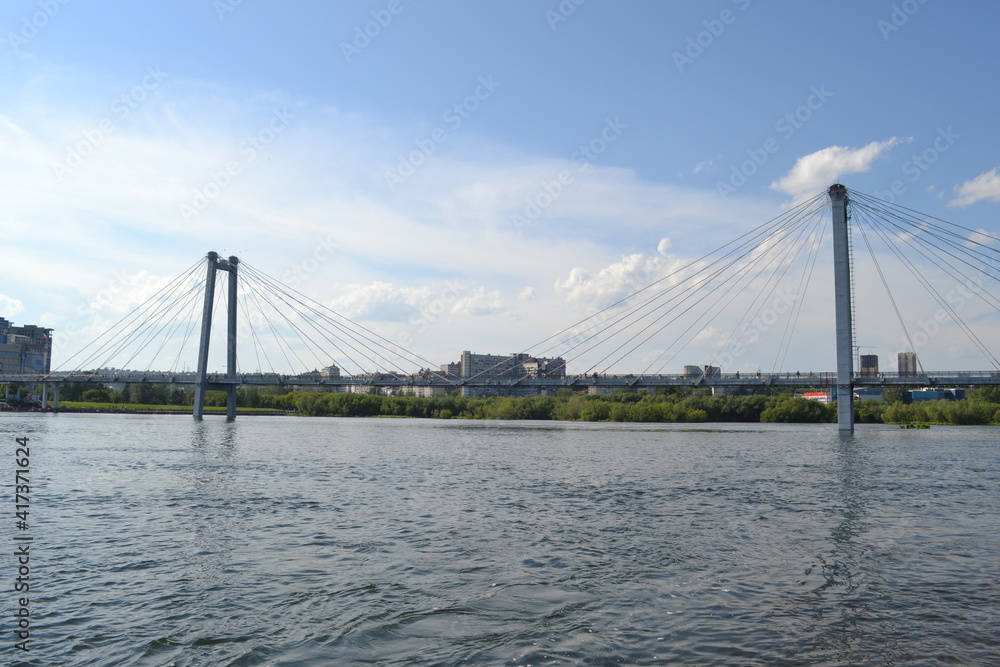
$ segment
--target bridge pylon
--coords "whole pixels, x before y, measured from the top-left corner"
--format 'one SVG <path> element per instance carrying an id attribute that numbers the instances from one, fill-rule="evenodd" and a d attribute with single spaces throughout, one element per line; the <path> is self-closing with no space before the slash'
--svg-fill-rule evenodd
<path id="1" fill-rule="evenodd" d="M 221 259 L 215 251 L 207 253 L 207 273 L 201 334 L 199 348 L 193 412 L 194 419 L 201 421 L 203 417 L 205 392 L 209 390 L 222 390 L 227 392 L 227 421 L 234 421 L 236 417 L 237 368 L 236 363 L 237 317 L 237 280 L 239 259 L 233 255 L 226 259 Z M 228 314 L 227 357 L 227 374 L 224 382 L 208 382 L 207 369 L 213 313 L 216 271 L 225 271 L 229 273 L 227 309 Z"/>
<path id="2" fill-rule="evenodd" d="M 831 200 L 833 233 L 835 305 L 837 360 L 837 381 L 838 426 L 840 431 L 854 432 L 853 356 L 852 298 L 851 285 L 851 258 L 847 208 L 848 202 L 846 187 L 840 184 L 834 184 L 827 190 Z"/>

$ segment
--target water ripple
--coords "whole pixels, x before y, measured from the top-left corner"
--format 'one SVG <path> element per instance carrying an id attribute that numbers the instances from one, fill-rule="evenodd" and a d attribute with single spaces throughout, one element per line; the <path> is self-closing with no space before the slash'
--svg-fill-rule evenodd
<path id="1" fill-rule="evenodd" d="M 32 433 L 34 474 L 41 480 L 33 501 L 38 587 L 31 665 L 660 665 L 1000 664 L 1000 571 L 1000 475 L 995 428 L 962 427 L 912 431 L 865 427 L 846 440 L 830 427 L 721 425 L 695 430 L 672 425 L 564 424 L 262 418 L 197 423 L 171 416 L 12 415 L 3 428 Z"/>

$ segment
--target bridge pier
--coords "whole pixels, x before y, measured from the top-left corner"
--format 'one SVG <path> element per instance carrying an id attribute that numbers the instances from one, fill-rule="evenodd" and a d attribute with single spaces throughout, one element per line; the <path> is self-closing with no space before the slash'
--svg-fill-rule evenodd
<path id="1" fill-rule="evenodd" d="M 845 186 L 835 183 L 828 191 L 831 200 L 833 224 L 834 270 L 837 364 L 837 382 L 838 427 L 840 431 L 854 432 L 853 394 L 853 343 L 851 277 L 851 261 L 847 209 L 848 199 Z"/>
<path id="2" fill-rule="evenodd" d="M 217 252 L 208 252 L 207 259 L 208 263 L 202 325 L 197 366 L 193 415 L 196 420 L 203 420 L 205 392 L 210 389 L 227 391 L 227 421 L 234 421 L 236 417 L 236 383 L 237 377 L 236 358 L 237 322 L 237 270 L 240 259 L 231 255 L 228 260 L 220 259 Z M 220 270 L 229 272 L 228 296 L 227 369 L 226 383 L 208 382 L 207 371 L 216 280 L 216 273 Z"/>

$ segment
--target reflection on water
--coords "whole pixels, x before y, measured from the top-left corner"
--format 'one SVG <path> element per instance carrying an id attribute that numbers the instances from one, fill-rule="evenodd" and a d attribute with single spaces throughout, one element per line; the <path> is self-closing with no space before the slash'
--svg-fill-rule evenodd
<path id="1" fill-rule="evenodd" d="M 862 427 L 851 437 L 826 426 L 714 425 L 697 429 L 668 425 L 253 418 L 231 423 L 164 416 L 17 415 L 0 420 L 0 432 L 34 435 L 32 465 L 42 485 L 37 501 L 39 602 L 38 649 L 25 664 L 313 665 L 318 664 L 436 665 L 441 664 L 986 664 L 1000 662 L 996 619 L 1000 498 L 995 429 L 973 427 L 922 431 Z"/>

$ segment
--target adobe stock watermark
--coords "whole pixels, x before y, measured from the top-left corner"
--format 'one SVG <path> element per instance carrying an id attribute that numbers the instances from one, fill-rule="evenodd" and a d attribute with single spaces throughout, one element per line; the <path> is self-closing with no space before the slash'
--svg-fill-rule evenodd
<path id="1" fill-rule="evenodd" d="M 37 5 L 40 10 L 22 18 L 21 29 L 17 32 L 8 31 L 7 40 L 16 56 L 22 55 L 21 49 L 37 36 L 60 12 L 63 7 L 69 4 L 72 0 L 38 0 Z"/>
<path id="2" fill-rule="evenodd" d="M 321 265 L 333 258 L 340 245 L 330 234 L 317 239 L 311 251 L 307 253 L 301 260 L 293 262 L 282 274 L 280 280 L 284 285 L 293 289 L 298 289 L 319 270 Z M 262 311 L 259 303 L 257 308 L 250 309 L 246 316 L 239 318 L 237 333 L 239 339 L 248 341 L 254 338 L 256 331 L 267 331 L 271 329 L 271 324 L 268 320 L 267 315 Z M 272 312 L 277 313 L 272 305 Z"/>
<path id="3" fill-rule="evenodd" d="M 726 28 L 736 22 L 738 14 L 731 9 L 726 9 L 721 11 L 717 18 L 707 19 L 701 24 L 706 28 L 692 36 L 688 36 L 686 48 L 682 51 L 676 51 L 671 55 L 679 73 L 683 74 L 685 68 L 691 65 L 704 54 L 706 50 L 713 46 L 721 35 L 725 32 Z M 750 7 L 752 0 L 730 0 L 740 11 L 744 11 Z"/>
<path id="4" fill-rule="evenodd" d="M 937 128 L 937 135 L 931 144 L 924 149 L 907 160 L 902 166 L 902 173 L 908 177 L 909 183 L 916 183 L 962 136 L 954 132 L 951 126 L 947 128 Z M 895 179 L 886 191 L 875 192 L 874 196 L 893 203 L 896 197 L 901 196 L 907 192 L 907 183 L 902 179 Z"/>
<path id="5" fill-rule="evenodd" d="M 75 144 L 66 147 L 66 154 L 62 161 L 54 161 L 52 166 L 54 175 L 61 181 L 84 162 L 86 158 L 94 153 L 116 129 L 115 119 L 125 121 L 160 85 L 167 76 L 158 65 L 146 68 L 145 75 L 140 82 L 118 98 L 113 101 L 110 107 L 113 117 L 106 117 L 97 123 L 96 127 L 83 131 L 83 138 Z"/>
<path id="6" fill-rule="evenodd" d="M 621 281 L 609 295 L 605 295 L 601 302 L 595 305 L 597 311 L 579 323 L 569 338 L 561 339 L 551 352 L 552 356 L 560 357 L 587 342 L 596 339 L 609 330 L 605 325 L 615 320 L 621 321 L 638 303 L 634 300 L 641 291 L 651 286 L 656 278 L 662 275 L 663 269 L 660 261 L 668 258 L 669 242 L 665 239 L 660 241 L 658 246 L 644 253 L 637 253 L 622 259 L 643 258 L 634 270 L 629 270 L 625 279 Z"/>
<path id="7" fill-rule="evenodd" d="M 212 6 L 220 22 L 225 20 L 226 16 L 234 11 L 243 4 L 244 0 L 213 0 Z"/>
<path id="8" fill-rule="evenodd" d="M 891 6 L 891 12 L 888 19 L 878 19 L 876 26 L 882 35 L 884 41 L 888 41 L 893 33 L 899 31 L 919 10 L 928 0 L 905 0 L 902 2 Z"/>
<path id="9" fill-rule="evenodd" d="M 401 346 L 410 345 L 414 340 L 415 335 L 423 333 L 435 322 L 441 318 L 458 300 L 465 291 L 467 287 L 456 279 L 446 280 L 436 297 L 430 301 L 417 313 L 411 316 L 408 321 L 411 329 L 398 333 L 396 342 Z"/>
<path id="10" fill-rule="evenodd" d="M 559 24 L 566 22 L 576 11 L 578 7 L 584 4 L 587 0 L 560 0 L 555 10 L 550 9 L 545 11 L 545 17 L 552 31 L 556 31 Z"/>
<path id="11" fill-rule="evenodd" d="M 369 13 L 373 19 L 361 25 L 355 26 L 351 42 L 340 41 L 339 48 L 347 63 L 351 63 L 352 59 L 361 54 L 363 50 L 369 47 L 375 39 L 381 35 L 383 30 L 388 27 L 391 23 L 405 8 L 401 0 L 390 0 L 383 9 L 373 10 Z"/>
<path id="12" fill-rule="evenodd" d="M 902 336 L 900 351 L 909 350 L 912 341 L 912 352 L 918 352 L 940 333 L 942 326 L 954 321 L 953 313 L 956 313 L 965 307 L 969 300 L 976 296 L 974 291 L 983 289 L 983 283 L 978 277 L 974 277 L 950 290 L 944 299 L 951 308 L 939 307 L 931 318 L 921 320 L 917 323 L 919 328 L 910 338 Z"/>
<path id="13" fill-rule="evenodd" d="M 125 270 L 117 270 L 112 272 L 112 277 L 109 281 L 106 288 L 97 293 L 92 301 L 88 304 L 82 304 L 76 308 L 79 315 L 96 314 L 110 307 L 115 301 L 115 297 L 127 291 L 133 290 L 138 286 L 140 275 L 129 275 Z"/>
<path id="14" fill-rule="evenodd" d="M 770 157 L 778 152 L 782 145 L 781 141 L 787 142 L 807 123 L 811 120 L 814 114 L 821 109 L 834 94 L 826 89 L 825 83 L 818 87 L 812 86 L 806 100 L 794 110 L 779 117 L 774 124 L 774 129 L 778 136 L 770 136 L 759 147 L 746 149 L 747 159 L 736 165 L 731 166 L 729 179 L 725 181 L 719 180 L 716 184 L 719 195 L 725 200 L 741 188 L 769 161 Z"/>
<path id="15" fill-rule="evenodd" d="M 396 169 L 384 171 L 384 179 L 391 192 L 417 172 L 436 151 L 439 146 L 447 141 L 453 132 L 457 131 L 480 107 L 482 103 L 489 99 L 503 83 L 493 80 L 493 74 L 478 77 L 478 84 L 471 94 L 448 108 L 441 116 L 446 127 L 436 127 L 426 136 L 414 141 L 415 149 L 404 155 L 400 155 Z"/>
<path id="16" fill-rule="evenodd" d="M 713 360 L 713 364 L 723 368 L 731 367 L 740 357 L 780 320 L 782 315 L 789 312 L 795 305 L 797 296 L 794 292 L 786 291 L 780 287 L 775 292 L 775 296 L 769 305 L 761 310 L 741 334 L 735 345 Z"/>
<path id="17" fill-rule="evenodd" d="M 618 314 L 607 309 L 602 309 L 582 322 L 569 338 L 563 339 L 546 354 L 554 358 L 559 358 L 586 343 L 600 336 L 605 331 L 602 327 Z"/>
<path id="18" fill-rule="evenodd" d="M 525 204 L 521 211 L 511 215 L 510 220 L 516 231 L 520 231 L 527 225 L 536 220 L 565 192 L 566 188 L 574 183 L 573 173 L 568 169 L 560 170 L 551 180 L 544 179 L 536 192 L 525 200 Z M 621 121 L 618 115 L 614 119 L 606 118 L 603 129 L 593 138 L 579 147 L 569 158 L 577 165 L 576 172 L 582 172 L 594 163 L 608 150 L 609 146 L 617 141 L 629 126 Z"/>
<path id="19" fill-rule="evenodd" d="M 88 318 L 90 322 L 87 326 L 97 323 L 99 315 L 117 312 L 112 308 L 122 295 L 140 291 L 149 284 L 143 285 L 144 273 L 131 274 L 122 268 L 113 271 L 104 289 L 97 292 L 92 299 L 78 304 L 74 312 L 82 318 Z M 76 350 L 80 337 L 86 333 L 86 327 L 82 327 L 75 321 L 69 321 L 57 327 L 58 335 L 53 337 L 53 358 L 61 356 L 64 351 Z M 191 288 L 191 284 L 179 286 L 183 289 Z M 129 305 L 125 310 L 131 310 L 133 306 Z"/>
<path id="20" fill-rule="evenodd" d="M 320 266 L 331 258 L 340 246 L 330 234 L 325 237 L 318 239 L 311 253 L 298 262 L 294 262 L 282 276 L 282 280 L 285 285 L 292 288 L 298 288 L 313 274 L 318 270 Z"/>
<path id="21" fill-rule="evenodd" d="M 274 108 L 270 120 L 255 133 L 244 138 L 237 147 L 237 151 L 242 160 L 230 159 L 221 169 L 211 172 L 208 180 L 202 187 L 195 190 L 189 203 L 181 203 L 178 208 L 184 221 L 189 221 L 207 208 L 209 204 L 231 185 L 235 178 L 242 173 L 243 167 L 255 161 L 259 154 L 281 134 L 295 117 L 287 108 L 278 109 Z"/>

